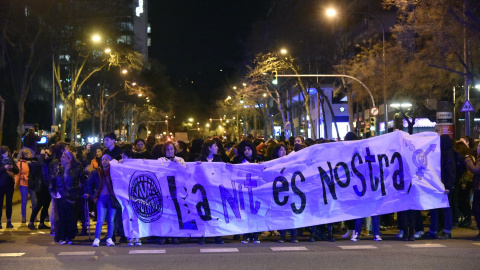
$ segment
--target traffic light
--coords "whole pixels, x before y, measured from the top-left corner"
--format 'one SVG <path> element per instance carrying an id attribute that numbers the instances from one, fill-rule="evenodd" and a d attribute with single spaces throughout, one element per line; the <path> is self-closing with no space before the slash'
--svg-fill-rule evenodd
<path id="1" fill-rule="evenodd" d="M 274 79 L 272 80 L 272 84 L 277 85 L 278 81 L 277 71 L 273 71 Z"/>
<path id="2" fill-rule="evenodd" d="M 375 117 L 370 117 L 370 124 L 371 126 L 375 126 Z"/>

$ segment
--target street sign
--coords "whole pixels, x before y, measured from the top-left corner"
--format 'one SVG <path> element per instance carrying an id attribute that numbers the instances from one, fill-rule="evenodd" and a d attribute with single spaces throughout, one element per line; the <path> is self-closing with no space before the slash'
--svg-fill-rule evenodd
<path id="1" fill-rule="evenodd" d="M 463 112 L 471 112 L 475 111 L 474 107 L 472 105 L 469 101 L 470 100 L 465 100 L 465 102 L 460 111 Z"/>
<path id="2" fill-rule="evenodd" d="M 373 116 L 377 116 L 379 112 L 378 108 L 376 107 L 372 107 L 370 110 L 370 114 Z"/>

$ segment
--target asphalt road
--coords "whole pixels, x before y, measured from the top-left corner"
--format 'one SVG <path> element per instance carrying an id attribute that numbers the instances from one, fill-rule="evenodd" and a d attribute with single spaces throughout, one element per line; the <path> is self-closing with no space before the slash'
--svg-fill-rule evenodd
<path id="1" fill-rule="evenodd" d="M 25 224 L 19 224 L 20 205 L 14 205 L 14 229 L 5 229 L 5 218 L 0 234 L 0 269 L 130 269 L 226 269 L 230 270 L 259 269 L 420 269 L 480 269 L 480 242 L 471 241 L 478 231 L 470 229 L 454 229 L 452 233 L 454 240 L 421 240 L 413 242 L 396 241 L 397 230 L 384 231 L 382 236 L 385 241 L 379 242 L 373 241 L 370 235 L 357 242 L 353 242 L 341 238 L 340 234 L 335 235 L 337 242 L 306 242 L 308 236 L 299 236 L 300 243 L 276 243 L 276 237 L 263 238 L 260 244 L 241 244 L 227 237 L 225 245 L 216 245 L 211 238 L 206 245 L 199 246 L 194 239 L 184 239 L 180 245 L 161 245 L 146 242 L 141 246 L 130 246 L 123 244 L 108 248 L 103 242 L 99 248 L 93 248 L 87 236 L 78 237 L 73 245 L 60 245 L 54 242 L 48 230 L 30 231 Z"/>

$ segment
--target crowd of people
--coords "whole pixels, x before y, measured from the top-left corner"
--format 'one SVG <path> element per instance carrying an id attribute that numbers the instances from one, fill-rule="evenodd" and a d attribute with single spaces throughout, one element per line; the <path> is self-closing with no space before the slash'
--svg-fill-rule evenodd
<path id="1" fill-rule="evenodd" d="M 20 190 L 22 224 L 27 222 L 26 211 L 28 196 L 31 200 L 32 212 L 27 226 L 30 230 L 47 229 L 59 244 L 72 244 L 75 237 L 87 235 L 87 227 L 91 219 L 96 219 L 93 246 L 98 247 L 101 241 L 102 228 L 106 220 L 107 230 L 104 240 L 108 246 L 115 246 L 117 235 L 120 243 L 124 242 L 130 245 L 142 245 L 141 239 L 127 239 L 123 231 L 121 207 L 116 198 L 110 173 L 110 162 L 121 162 L 126 159 L 153 159 L 174 162 L 224 162 L 236 164 L 255 163 L 277 159 L 315 144 L 331 143 L 328 139 L 305 139 L 300 136 L 282 140 L 271 139 L 267 141 L 248 135 L 239 142 L 225 142 L 217 137 L 205 140 L 201 139 L 193 139 L 190 145 L 183 141 L 158 143 L 150 137 L 145 140 L 141 138 L 136 139 L 133 144 L 125 143 L 118 143 L 114 132 L 104 135 L 103 145 L 98 143 L 81 146 L 70 145 L 57 139 L 46 149 L 37 148 L 37 138 L 32 128 L 28 133 L 23 148 L 13 153 L 5 146 L 0 147 L 0 205 L 3 209 L 4 198 L 6 203 L 6 229 L 12 228 L 12 201 L 14 190 L 18 185 Z M 455 142 L 447 135 L 441 135 L 441 180 L 449 197 L 450 208 L 429 210 L 430 228 L 424 234 L 424 216 L 421 211 L 411 210 L 397 213 L 398 238 L 407 241 L 423 238 L 434 239 L 452 239 L 451 229 L 455 227 L 472 227 L 471 215 L 475 218 L 476 224 L 480 224 L 480 164 L 477 160 L 477 151 L 474 140 L 463 136 L 459 142 Z M 277 235 L 279 244 L 285 242 L 288 233 L 292 243 L 298 242 L 297 236 L 307 231 L 310 243 L 317 240 L 335 241 L 333 233 L 342 229 L 347 231 L 342 237 L 357 242 L 362 236 L 372 235 L 374 241 L 382 241 L 380 230 L 387 226 L 394 226 L 394 213 L 331 224 L 324 224 L 307 228 L 296 228 L 271 232 L 258 232 L 232 237 L 242 243 L 260 243 L 260 235 Z M 149 237 L 148 241 L 156 241 L 160 244 L 170 243 L 179 244 L 180 238 Z M 349 132 L 344 140 L 359 140 L 355 133 Z M 223 244 L 224 240 L 220 237 L 215 237 L 215 243 Z M 198 240 L 198 244 L 205 244 L 205 237 Z M 0 229 L 2 229 L 2 214 L 1 210 L 0 215 Z M 474 239 L 480 241 L 480 232 Z M 49 220 L 50 226 L 45 225 Z"/>

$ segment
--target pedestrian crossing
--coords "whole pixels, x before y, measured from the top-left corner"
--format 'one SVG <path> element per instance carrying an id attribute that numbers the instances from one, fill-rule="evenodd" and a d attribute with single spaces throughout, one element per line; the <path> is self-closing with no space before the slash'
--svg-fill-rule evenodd
<path id="1" fill-rule="evenodd" d="M 287 246 L 283 247 L 268 247 L 273 252 L 296 252 L 315 251 L 304 246 Z M 133 249 L 128 251 L 128 255 L 137 255 L 160 254 L 167 254 L 167 249 Z M 200 253 L 240 253 L 243 248 L 201 248 L 199 250 Z M 336 247 L 340 250 L 374 250 L 379 248 L 379 246 L 371 245 L 341 245 Z M 59 256 L 92 256 L 97 255 L 97 251 L 74 251 L 70 252 L 62 251 L 55 255 Z M 447 246 L 442 244 L 428 243 L 424 243 L 422 244 L 405 244 L 406 247 L 414 249 L 423 248 L 446 248 Z M 21 257 L 27 254 L 20 252 L 1 253 L 0 251 L 0 257 Z M 480 247 L 480 243 L 471 243 L 479 247 Z M 247 250 L 246 247 L 243 251 Z M 380 248 L 384 248 L 384 246 Z"/>

